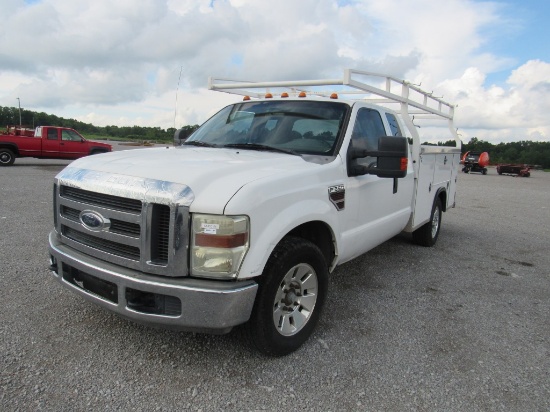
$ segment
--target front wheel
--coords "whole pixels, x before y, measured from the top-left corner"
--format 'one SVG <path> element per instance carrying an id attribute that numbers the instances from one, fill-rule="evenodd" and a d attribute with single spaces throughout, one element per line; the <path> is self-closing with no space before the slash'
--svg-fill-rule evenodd
<path id="1" fill-rule="evenodd" d="M 442 217 L 442 210 L 441 201 L 438 196 L 435 198 L 431 213 L 430 220 L 412 233 L 414 242 L 419 245 L 429 247 L 434 246 L 436 242 L 439 235 Z"/>
<path id="2" fill-rule="evenodd" d="M 10 166 L 14 163 L 15 159 L 15 155 L 14 154 L 11 150 L 3 148 L 4 149 L 0 149 L 0 166 Z"/>
<path id="3" fill-rule="evenodd" d="M 246 326 L 247 334 L 259 351 L 269 356 L 280 356 L 288 354 L 298 349 L 308 338 L 312 333 L 319 318 L 326 297 L 328 286 L 328 269 L 327 264 L 320 249 L 313 243 L 300 238 L 289 237 L 285 239 L 277 246 L 268 260 L 266 267 L 259 281 L 259 288 L 252 315 Z"/>

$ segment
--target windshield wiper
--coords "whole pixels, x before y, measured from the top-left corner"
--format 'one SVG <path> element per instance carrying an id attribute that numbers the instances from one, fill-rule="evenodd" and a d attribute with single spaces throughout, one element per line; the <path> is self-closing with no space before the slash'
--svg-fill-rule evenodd
<path id="1" fill-rule="evenodd" d="M 234 144 L 227 144 L 222 146 L 225 148 L 237 148 L 253 150 L 264 151 L 269 151 L 283 153 L 298 156 L 300 156 L 300 154 L 294 151 L 288 149 L 284 149 L 266 145 L 251 143 L 236 143 Z"/>
<path id="2" fill-rule="evenodd" d="M 202 147 L 220 147 L 217 145 L 205 142 L 199 141 L 187 141 L 182 144 L 184 145 L 190 145 Z"/>

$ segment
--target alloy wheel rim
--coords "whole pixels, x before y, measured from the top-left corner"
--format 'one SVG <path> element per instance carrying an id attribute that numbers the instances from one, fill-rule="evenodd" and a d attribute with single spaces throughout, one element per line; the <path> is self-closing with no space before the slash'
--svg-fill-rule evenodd
<path id="1" fill-rule="evenodd" d="M 435 237 L 437 234 L 439 226 L 439 218 L 440 216 L 439 209 L 440 208 L 436 207 L 432 221 L 432 238 L 436 238 Z"/>
<path id="2" fill-rule="evenodd" d="M 273 311 L 273 318 L 274 326 L 281 335 L 286 336 L 291 336 L 296 334 L 302 330 L 310 319 L 314 311 L 318 293 L 318 281 L 316 272 L 310 264 L 301 263 L 290 269 L 285 275 L 280 284 L 274 300 Z"/>

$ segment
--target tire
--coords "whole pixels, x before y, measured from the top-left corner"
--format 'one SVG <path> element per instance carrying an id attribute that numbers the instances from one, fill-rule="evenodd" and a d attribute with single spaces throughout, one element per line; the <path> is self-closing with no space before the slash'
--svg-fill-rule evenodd
<path id="1" fill-rule="evenodd" d="M 429 247 L 434 246 L 438 238 L 441 226 L 442 216 L 442 211 L 441 200 L 436 196 L 432 209 L 430 219 L 428 222 L 416 230 L 412 234 L 414 243 L 422 246 Z"/>
<path id="2" fill-rule="evenodd" d="M 263 273 L 259 280 L 259 288 L 251 317 L 246 325 L 244 331 L 248 338 L 261 353 L 271 356 L 281 356 L 286 355 L 298 349 L 311 335 L 316 325 L 326 298 L 328 287 L 328 267 L 321 251 L 315 244 L 300 238 L 289 237 L 282 240 L 269 258 Z"/>
<path id="3" fill-rule="evenodd" d="M 487 170 L 485 167 L 482 171 L 482 174 L 485 175 L 487 174 Z"/>
<path id="4" fill-rule="evenodd" d="M 12 166 L 15 160 L 15 156 L 13 152 L 9 149 L 2 148 L 1 150 L 0 148 L 0 166 Z"/>

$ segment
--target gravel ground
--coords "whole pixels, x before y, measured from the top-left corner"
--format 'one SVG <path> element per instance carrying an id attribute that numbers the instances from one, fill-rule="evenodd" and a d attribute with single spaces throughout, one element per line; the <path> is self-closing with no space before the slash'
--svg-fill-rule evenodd
<path id="1" fill-rule="evenodd" d="M 0 411 L 153 410 L 228 411 L 282 410 L 333 411 L 550 411 L 550 258 L 548 253 L 550 234 L 550 173 L 534 172 L 530 178 L 499 177 L 492 168 L 487 175 L 459 175 L 458 206 L 445 214 L 438 244 L 432 249 L 412 245 L 409 235 L 400 235 L 365 255 L 338 268 L 330 279 L 329 297 L 317 331 L 300 350 L 284 358 L 265 358 L 246 346 L 236 334 L 214 336 L 158 330 L 128 322 L 89 303 L 57 284 L 48 270 L 47 235 L 52 226 L 51 193 L 53 176 L 70 162 L 18 159 L 14 166 L 0 169 L 0 258 L 4 268 L 0 274 Z"/>

